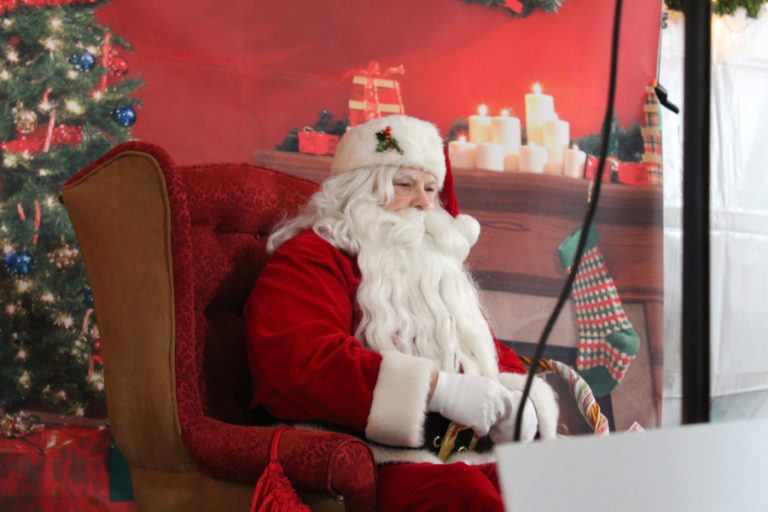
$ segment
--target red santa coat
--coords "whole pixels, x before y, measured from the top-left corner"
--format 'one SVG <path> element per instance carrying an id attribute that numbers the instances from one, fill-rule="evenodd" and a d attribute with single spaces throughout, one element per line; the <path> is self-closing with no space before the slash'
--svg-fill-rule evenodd
<path id="1" fill-rule="evenodd" d="M 435 363 L 430 360 L 393 351 L 378 353 L 364 347 L 352 334 L 360 316 L 356 303 L 356 294 L 361 278 L 356 259 L 342 252 L 310 230 L 305 230 L 279 247 L 264 268 L 245 306 L 249 362 L 253 377 L 253 406 L 263 406 L 272 416 L 288 420 L 327 422 L 363 432 L 368 439 L 390 446 L 415 448 L 422 446 L 425 411 L 432 372 L 437 369 Z M 533 400 L 539 418 L 542 437 L 553 437 L 557 414 L 551 390 L 542 382 L 534 386 Z M 513 389 L 521 389 L 524 382 L 524 370 L 515 352 L 496 340 L 502 384 Z M 544 392 L 545 410 L 538 405 L 536 395 Z M 542 416 L 550 415 L 555 407 L 554 420 Z"/>

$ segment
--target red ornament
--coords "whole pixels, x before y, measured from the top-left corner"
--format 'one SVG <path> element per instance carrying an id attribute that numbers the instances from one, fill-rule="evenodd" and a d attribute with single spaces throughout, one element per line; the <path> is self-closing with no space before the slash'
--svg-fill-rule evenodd
<path id="1" fill-rule="evenodd" d="M 123 59 L 118 57 L 112 57 L 110 61 L 109 68 L 109 73 L 111 77 L 116 78 L 120 78 L 124 76 L 128 73 L 128 66 L 127 62 Z"/>
<path id="2" fill-rule="evenodd" d="M 82 126 L 71 126 L 60 124 L 53 130 L 52 143 L 64 144 L 75 147 L 81 144 L 82 140 Z"/>

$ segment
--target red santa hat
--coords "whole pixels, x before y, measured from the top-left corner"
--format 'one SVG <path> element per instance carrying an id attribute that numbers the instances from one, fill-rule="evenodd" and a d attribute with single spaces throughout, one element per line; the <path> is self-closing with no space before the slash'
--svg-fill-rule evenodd
<path id="1" fill-rule="evenodd" d="M 331 168 L 331 175 L 379 166 L 411 167 L 421 169 L 434 175 L 440 188 L 440 198 L 445 209 L 454 216 L 458 214 L 449 162 L 442 139 L 435 125 L 413 117 L 402 115 L 393 115 L 372 120 L 352 128 L 344 134 L 336 147 L 334 159 Z"/>

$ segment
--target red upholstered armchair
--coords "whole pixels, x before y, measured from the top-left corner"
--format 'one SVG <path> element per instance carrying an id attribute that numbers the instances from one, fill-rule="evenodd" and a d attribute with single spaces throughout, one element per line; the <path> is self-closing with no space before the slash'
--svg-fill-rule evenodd
<path id="1" fill-rule="evenodd" d="M 264 246 L 271 227 L 285 215 L 290 215 L 318 188 L 315 183 L 249 164 L 213 164 L 177 167 L 169 155 L 160 148 L 145 143 L 133 142 L 120 145 L 69 180 L 60 193 L 77 234 L 92 288 L 101 333 L 108 412 L 115 439 L 130 465 L 137 509 L 141 511 L 223 511 L 248 510 L 254 485 L 267 464 L 273 427 L 262 426 L 249 408 L 250 382 L 241 309 L 267 257 Z M 329 432 L 290 430 L 282 436 L 278 455 L 289 479 L 315 511 L 342 508 L 333 498 L 342 496 L 347 510 L 375 510 L 375 467 L 367 445 L 353 437 Z"/>

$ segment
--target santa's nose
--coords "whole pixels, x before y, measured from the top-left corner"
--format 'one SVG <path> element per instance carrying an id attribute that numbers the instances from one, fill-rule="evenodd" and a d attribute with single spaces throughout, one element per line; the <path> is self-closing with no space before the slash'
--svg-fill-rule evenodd
<path id="1" fill-rule="evenodd" d="M 420 209 L 429 211 L 434 210 L 434 202 L 429 194 L 424 188 L 420 187 L 416 189 L 411 205 L 412 206 Z"/>

